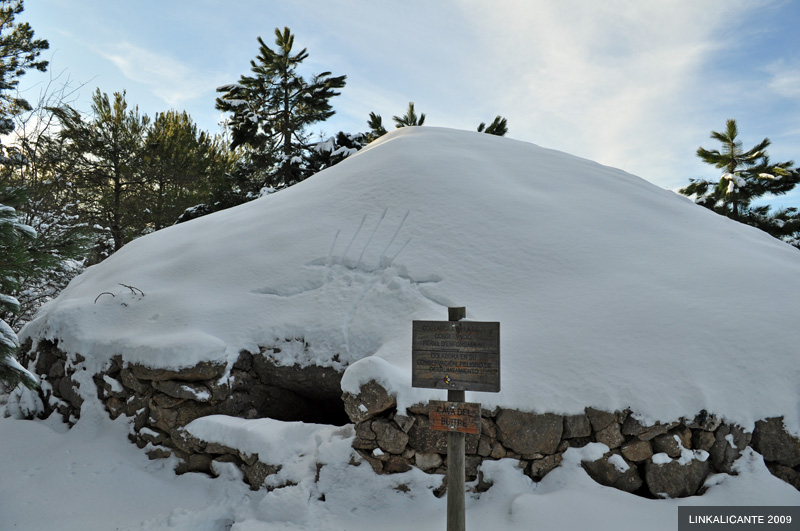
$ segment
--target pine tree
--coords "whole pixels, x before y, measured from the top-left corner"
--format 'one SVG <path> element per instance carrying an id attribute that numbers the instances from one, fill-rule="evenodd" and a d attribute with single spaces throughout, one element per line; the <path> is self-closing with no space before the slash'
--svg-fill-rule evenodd
<path id="1" fill-rule="evenodd" d="M 24 9 L 22 0 L 0 0 L 0 134 L 6 135 L 12 132 L 14 128 L 13 116 L 31 108 L 29 102 L 15 94 L 20 78 L 27 70 L 32 69 L 45 72 L 49 62 L 38 59 L 42 51 L 49 48 L 49 43 L 42 39 L 34 39 L 34 33 L 28 22 L 19 23 L 14 20 Z"/>
<path id="2" fill-rule="evenodd" d="M 369 135 L 364 133 L 351 134 L 340 131 L 335 137 L 331 137 L 326 140 L 317 143 L 313 146 L 305 163 L 305 167 L 309 169 L 312 173 L 316 173 L 336 164 L 353 154 L 367 145 Z"/>
<path id="3" fill-rule="evenodd" d="M 423 126 L 426 116 L 423 112 L 418 117 L 416 113 L 413 102 L 409 102 L 409 105 L 405 115 L 401 116 L 392 116 L 397 128 L 415 126 Z"/>
<path id="4" fill-rule="evenodd" d="M 7 135 L 14 130 L 14 116 L 31 108 L 27 101 L 12 93 L 17 87 L 20 77 L 30 69 L 46 71 L 48 62 L 37 59 L 41 52 L 50 46 L 46 40 L 34 39 L 34 33 L 29 24 L 15 22 L 15 18 L 23 11 L 23 2 L 2 0 L 0 4 L 0 135 Z M 19 222 L 16 209 L 23 204 L 26 198 L 23 190 L 4 187 L 0 189 L 0 315 L 19 311 L 19 301 L 9 294 L 19 291 L 21 285 L 20 278 L 35 265 L 35 261 L 29 249 L 31 240 L 35 237 L 35 232 L 31 227 Z M 15 356 L 19 346 L 17 336 L 5 320 L 0 318 L 0 382 L 11 385 L 20 382 L 31 388 L 37 385 L 35 377 L 20 365 Z M 0 148 L 0 164 L 7 165 L 11 162 L 3 144 Z"/>
<path id="5" fill-rule="evenodd" d="M 22 190 L 6 189 L 0 190 L 0 314 L 5 315 L 10 312 L 14 313 L 19 311 L 19 301 L 9 294 L 18 291 L 21 285 L 20 280 L 34 265 L 29 249 L 30 242 L 37 236 L 32 228 L 18 222 L 16 208 L 24 203 L 26 198 Z M 20 346 L 16 335 L 4 318 L 0 322 L 0 383 L 13 387 L 21 381 L 28 388 L 35 388 L 38 384 L 35 377 L 17 361 L 15 355 Z"/>
<path id="6" fill-rule="evenodd" d="M 424 125 L 426 117 L 425 112 L 417 115 L 414 103 L 410 101 L 406 113 L 402 116 L 393 116 L 393 120 L 396 128 L 399 128 Z M 498 114 L 487 128 L 485 121 L 479 124 L 477 131 L 498 136 L 505 136 L 508 130 L 507 119 Z M 382 117 L 374 112 L 370 112 L 367 124 L 370 129 L 366 136 L 369 141 L 375 140 L 387 133 L 382 121 Z"/>
<path id="7" fill-rule="evenodd" d="M 159 230 L 174 223 L 186 209 L 198 204 L 210 194 L 212 180 L 229 169 L 225 149 L 220 140 L 199 129 L 187 112 L 172 111 L 157 113 L 147 132 L 143 149 L 141 171 L 143 185 L 141 197 L 146 216 L 143 220 L 147 230 Z"/>
<path id="8" fill-rule="evenodd" d="M 216 90 L 222 94 L 216 101 L 216 109 L 232 114 L 227 124 L 232 136 L 231 148 L 248 147 L 250 164 L 268 169 L 267 175 L 259 176 L 259 187 L 269 186 L 273 187 L 288 186 L 306 178 L 310 173 L 302 169 L 302 161 L 310 145 L 307 129 L 312 124 L 326 120 L 335 113 L 329 100 L 340 93 L 335 90 L 344 88 L 346 76 L 332 76 L 331 71 L 314 75 L 308 82 L 297 70 L 308 56 L 305 48 L 293 54 L 294 38 L 288 27 L 282 30 L 275 28 L 276 50 L 269 48 L 259 36 L 259 53 L 255 60 L 251 60 L 251 76 L 242 75 L 238 83 L 220 87 Z"/>
<path id="9" fill-rule="evenodd" d="M 497 115 L 491 124 L 487 127 L 485 123 L 483 122 L 478 126 L 477 131 L 498 136 L 505 136 L 508 131 L 507 122 L 506 118 Z"/>
<path id="10" fill-rule="evenodd" d="M 36 263 L 21 280 L 21 290 L 10 294 L 17 298 L 20 304 L 19 313 L 4 316 L 7 322 L 15 331 L 31 319 L 39 307 L 56 296 L 82 270 L 92 242 L 93 232 L 78 216 L 78 207 L 69 174 L 62 172 L 63 151 L 55 133 L 56 123 L 51 109 L 63 106 L 74 90 L 66 83 L 55 89 L 52 79 L 42 90 L 38 101 L 33 104 L 31 110 L 14 116 L 15 129 L 6 146 L 8 158 L 5 164 L 0 164 L 0 187 L 24 190 L 28 200 L 17 208 L 18 221 L 33 228 L 38 237 L 28 244 Z"/>
<path id="11" fill-rule="evenodd" d="M 370 142 L 386 134 L 387 131 L 383 125 L 382 121 L 382 117 L 374 112 L 370 112 L 369 117 L 367 124 L 370 129 L 369 133 L 367 133 L 367 138 Z"/>
<path id="12" fill-rule="evenodd" d="M 146 115 L 140 115 L 137 107 L 129 109 L 125 97 L 125 92 L 113 94 L 113 101 L 104 93 L 97 89 L 92 99 L 92 117 L 88 122 L 73 108 L 55 110 L 62 127 L 60 136 L 66 147 L 64 164 L 69 164 L 68 172 L 72 173 L 85 201 L 86 210 L 81 213 L 89 223 L 110 228 L 115 252 L 127 242 L 145 232 L 147 220 L 141 201 L 144 179 L 140 172 L 150 118 Z"/>
<path id="13" fill-rule="evenodd" d="M 797 222 L 795 209 L 787 209 L 772 215 L 768 206 L 754 207 L 752 203 L 765 195 L 782 195 L 793 189 L 800 180 L 800 175 L 793 167 L 793 161 L 772 163 L 765 149 L 772 143 L 766 138 L 748 150 L 743 149 L 735 119 L 729 119 L 723 132 L 712 131 L 710 137 L 721 144 L 721 148 L 709 150 L 702 147 L 697 148 L 697 156 L 706 163 L 723 170 L 720 180 L 690 179 L 690 185 L 678 191 L 684 195 L 694 197 L 696 203 L 735 220 L 757 227 L 779 238 L 789 238 L 796 230 Z"/>

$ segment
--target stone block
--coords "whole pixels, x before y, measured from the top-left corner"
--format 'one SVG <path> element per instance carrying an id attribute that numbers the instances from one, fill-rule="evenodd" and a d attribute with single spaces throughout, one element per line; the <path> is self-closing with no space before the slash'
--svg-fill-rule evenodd
<path id="1" fill-rule="evenodd" d="M 607 445 L 611 450 L 619 447 L 625 442 L 625 438 L 622 434 L 620 424 L 616 422 L 612 422 L 605 428 L 595 433 L 595 437 L 596 441 Z"/>
<path id="2" fill-rule="evenodd" d="M 740 457 L 741 453 L 750 442 L 751 438 L 751 434 L 746 433 L 741 427 L 724 424 L 715 431 L 715 442 L 709 451 L 711 464 L 715 470 L 719 472 L 730 473 L 734 462 Z"/>
<path id="3" fill-rule="evenodd" d="M 675 498 L 692 496 L 698 493 L 711 469 L 710 462 L 694 459 L 683 465 L 680 460 L 672 460 L 663 464 L 656 464 L 651 461 L 645 464 L 645 479 L 648 489 L 653 496 Z"/>
<path id="4" fill-rule="evenodd" d="M 613 450 L 594 462 L 584 462 L 581 464 L 591 478 L 603 485 L 613 487 L 626 492 L 635 492 L 642 486 L 643 481 L 635 464 L 627 460 L 620 454 L 618 450 Z"/>
<path id="5" fill-rule="evenodd" d="M 479 456 L 473 455 L 467 455 L 465 458 L 465 475 L 467 481 L 472 481 L 477 479 L 479 468 L 483 460 Z"/>
<path id="6" fill-rule="evenodd" d="M 477 454 L 483 457 L 487 457 L 491 454 L 492 446 L 492 442 L 491 438 L 483 435 L 481 435 L 479 441 L 477 450 Z"/>
<path id="7" fill-rule="evenodd" d="M 145 381 L 144 382 L 136 378 L 133 374 L 132 370 L 128 369 L 122 369 L 119 374 L 119 380 L 123 386 L 131 390 L 140 395 L 145 395 L 151 390 L 151 386 L 149 382 Z"/>
<path id="8" fill-rule="evenodd" d="M 535 414 L 522 412 L 514 410 L 503 409 L 498 412 L 495 422 L 498 430 L 498 438 L 504 446 L 519 454 L 531 454 L 538 453 L 551 454 L 555 453 L 562 438 L 564 421 L 562 416 L 548 413 L 544 414 Z"/>
<path id="9" fill-rule="evenodd" d="M 693 448 L 692 445 L 692 432 L 689 428 L 681 424 L 671 429 L 668 433 L 674 437 L 677 437 L 680 443 L 684 448 L 689 449 Z"/>
<path id="10" fill-rule="evenodd" d="M 590 436 L 592 431 L 591 423 L 588 416 L 584 414 L 579 415 L 565 416 L 564 418 L 563 439 L 569 439 Z"/>
<path id="11" fill-rule="evenodd" d="M 371 422 L 363 422 L 355 425 L 355 429 L 356 437 L 359 438 L 374 441 L 376 441 L 377 437 L 371 426 Z"/>
<path id="12" fill-rule="evenodd" d="M 653 454 L 653 449 L 650 442 L 637 439 L 633 439 L 621 447 L 621 452 L 624 457 L 633 462 L 638 463 L 648 460 Z"/>
<path id="13" fill-rule="evenodd" d="M 789 467 L 800 465 L 800 439 L 789 435 L 785 430 L 782 417 L 777 417 L 756 422 L 751 443 L 753 449 L 762 455 L 766 461 L 773 462 Z"/>
<path id="14" fill-rule="evenodd" d="M 411 427 L 414 423 L 416 419 L 413 415 L 411 416 L 401 415 L 396 413 L 392 418 L 395 423 L 403 432 L 408 433 Z"/>
<path id="15" fill-rule="evenodd" d="M 710 414 L 705 410 L 701 410 L 693 420 L 686 425 L 692 429 L 696 429 L 713 432 L 722 424 L 722 420 L 718 417 L 716 415 Z"/>
<path id="16" fill-rule="evenodd" d="M 481 435 L 485 435 L 493 439 L 497 437 L 497 428 L 495 423 L 490 418 L 482 417 L 481 420 Z"/>
<path id="17" fill-rule="evenodd" d="M 672 424 L 666 425 L 658 423 L 652 426 L 645 425 L 643 422 L 637 419 L 632 415 L 629 414 L 622 425 L 621 433 L 625 435 L 638 437 L 641 440 L 649 441 L 659 435 L 665 434 L 672 428 L 678 425 L 678 422 Z"/>
<path id="18" fill-rule="evenodd" d="M 543 458 L 531 461 L 530 466 L 527 472 L 531 478 L 538 481 L 550 472 L 559 466 L 562 460 L 562 454 L 555 454 L 543 457 Z"/>
<path id="19" fill-rule="evenodd" d="M 417 453 L 439 453 L 444 454 L 447 450 L 447 433 L 442 431 L 437 431 L 430 429 L 430 422 L 427 417 L 419 416 L 414 424 L 411 428 L 408 433 L 409 438 L 408 443 Z"/>
<path id="20" fill-rule="evenodd" d="M 767 463 L 767 466 L 771 473 L 778 478 L 790 484 L 796 489 L 800 491 L 800 472 L 792 468 L 775 463 Z"/>
<path id="21" fill-rule="evenodd" d="M 172 454 L 170 451 L 164 448 L 155 448 L 147 451 L 146 450 L 146 454 L 150 460 L 161 459 L 169 458 Z"/>
<path id="22" fill-rule="evenodd" d="M 183 382 L 171 380 L 166 380 L 162 381 L 153 381 L 152 385 L 155 390 L 177 399 L 185 399 L 194 400 L 200 402 L 209 402 L 211 399 L 211 392 L 208 387 L 202 384 L 191 382 Z"/>
<path id="23" fill-rule="evenodd" d="M 179 475 L 190 472 L 198 472 L 212 474 L 211 469 L 211 465 L 212 459 L 208 456 L 204 454 L 191 454 L 186 459 L 181 461 L 175 468 L 175 473 Z"/>
<path id="24" fill-rule="evenodd" d="M 700 429 L 695 429 L 692 434 L 692 448 L 706 451 L 710 451 L 716 440 L 714 433 L 712 432 Z"/>
<path id="25" fill-rule="evenodd" d="M 682 445 L 676 437 L 668 433 L 654 437 L 651 442 L 655 453 L 664 453 L 673 458 L 677 458 L 681 456 Z"/>
<path id="26" fill-rule="evenodd" d="M 250 486 L 251 490 L 259 490 L 264 484 L 264 482 L 267 477 L 276 473 L 280 470 L 280 466 L 276 467 L 276 466 L 266 464 L 260 461 L 256 461 L 253 465 L 242 464 L 241 468 L 244 473 L 245 481 Z"/>
<path id="27" fill-rule="evenodd" d="M 391 455 L 383 464 L 383 473 L 387 474 L 400 473 L 406 472 L 412 468 L 408 461 L 400 456 L 396 455 Z"/>
<path id="28" fill-rule="evenodd" d="M 83 398 L 78 394 L 77 389 L 80 385 L 78 383 L 73 381 L 70 377 L 64 377 L 58 382 L 57 389 L 62 400 L 67 402 L 75 409 L 80 410 L 81 406 L 83 402 Z"/>
<path id="29" fill-rule="evenodd" d="M 585 412 L 590 422 L 591 426 L 594 431 L 599 431 L 605 429 L 610 424 L 617 421 L 617 417 L 615 414 L 590 408 L 586 408 Z"/>
<path id="30" fill-rule="evenodd" d="M 357 423 L 375 417 L 381 413 L 397 406 L 395 397 L 391 395 L 379 384 L 373 380 L 371 380 L 362 386 L 358 394 L 345 393 L 341 396 L 344 403 L 345 412 L 353 423 Z"/>
<path id="31" fill-rule="evenodd" d="M 442 465 L 443 461 L 442 456 L 436 453 L 415 453 L 415 463 L 418 468 L 424 471 L 434 470 Z"/>
<path id="32" fill-rule="evenodd" d="M 427 417 L 417 416 L 415 422 L 408 432 L 408 445 L 417 452 L 428 453 L 437 453 L 446 454 L 447 450 L 447 440 L 448 432 L 430 429 L 430 421 Z M 465 438 L 465 453 L 468 455 L 476 454 L 478 450 L 480 435 L 467 434 Z"/>
<path id="33" fill-rule="evenodd" d="M 65 359 L 57 359 L 49 368 L 46 373 L 49 380 L 65 377 Z"/>
<path id="34" fill-rule="evenodd" d="M 154 381 L 171 380 L 197 381 L 215 379 L 225 374 L 226 364 L 220 364 L 206 361 L 201 362 L 194 366 L 177 370 L 171 370 L 147 367 L 139 364 L 134 364 L 130 366 L 131 371 L 137 379 Z"/>
<path id="35" fill-rule="evenodd" d="M 404 451 L 409 440 L 409 436 L 395 425 L 386 419 L 375 419 L 371 424 L 371 430 L 375 433 L 378 446 L 383 450 L 392 454 L 400 454 Z"/>
<path id="36" fill-rule="evenodd" d="M 492 445 L 490 456 L 493 459 L 501 459 L 507 457 L 507 452 L 504 446 L 499 442 L 495 441 Z"/>

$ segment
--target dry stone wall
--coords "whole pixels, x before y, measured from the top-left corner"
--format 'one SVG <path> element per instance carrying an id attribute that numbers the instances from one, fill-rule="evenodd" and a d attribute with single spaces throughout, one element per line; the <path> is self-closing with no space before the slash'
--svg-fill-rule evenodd
<path id="1" fill-rule="evenodd" d="M 183 428 L 195 419 L 212 414 L 221 414 L 244 418 L 269 418 L 341 425 L 349 422 L 342 405 L 340 385 L 341 373 L 331 368 L 317 367 L 279 366 L 271 356 L 280 350 L 274 346 L 255 355 L 244 351 L 228 373 L 225 365 L 205 362 L 180 370 L 153 369 L 142 365 L 125 363 L 117 355 L 104 371 L 91 376 L 97 395 L 113 420 L 123 415 L 132 419 L 129 439 L 154 458 L 178 457 L 177 473 L 202 472 L 215 475 L 214 463 L 234 463 L 243 471 L 245 480 L 253 488 L 261 487 L 265 477 L 280 470 L 280 464 L 232 449 L 191 438 Z M 41 397 L 45 409 L 39 415 L 60 414 L 66 422 L 73 424 L 79 419 L 83 400 L 76 372 L 84 370 L 84 357 L 72 357 L 59 350 L 57 343 L 42 341 L 29 356 L 29 366 L 34 367 L 42 382 Z"/>
<path id="2" fill-rule="evenodd" d="M 485 459 L 516 458 L 526 474 L 537 482 L 560 464 L 564 452 L 571 447 L 582 447 L 593 442 L 606 444 L 608 451 L 601 459 L 583 464 L 585 471 L 598 483 L 646 497 L 683 497 L 702 494 L 705 481 L 713 473 L 733 473 L 732 465 L 748 445 L 761 454 L 772 473 L 800 490 L 800 441 L 786 432 L 781 417 L 758 422 L 752 434 L 702 410 L 694 419 L 683 419 L 667 424 L 646 425 L 630 410 L 610 412 L 587 408 L 583 414 L 567 416 L 548 413 L 536 414 L 499 408 L 495 410 L 481 409 L 481 435 L 466 434 L 466 476 L 480 486 L 479 465 Z M 375 381 L 364 385 L 358 395 L 344 394 L 345 409 L 355 426 L 356 437 L 353 446 L 378 474 L 408 471 L 412 466 L 431 473 L 446 473 L 447 432 L 430 430 L 428 405 L 418 404 L 408 409 L 408 415 L 399 414 L 393 397 Z"/>
<path id="3" fill-rule="evenodd" d="M 182 427 L 203 416 L 219 413 L 244 418 L 269 418 L 340 424 L 352 422 L 356 431 L 353 447 L 378 474 L 405 472 L 412 467 L 437 474 L 446 473 L 447 432 L 430 430 L 428 404 L 416 404 L 400 415 L 394 398 L 378 382 L 367 382 L 358 395 L 340 394 L 341 373 L 327 367 L 281 367 L 270 358 L 276 347 L 255 354 L 243 353 L 227 375 L 225 366 L 205 362 L 191 368 L 173 371 L 123 363 L 120 357 L 114 358 L 107 370 L 91 377 L 111 419 L 124 415 L 132 419 L 131 440 L 153 458 L 178 457 L 176 472 L 204 472 L 216 476 L 215 463 L 235 463 L 243 472 L 245 480 L 254 490 L 263 486 L 265 478 L 281 469 L 279 463 L 269 463 L 269 456 L 246 455 L 237 450 L 191 438 Z M 479 466 L 485 460 L 515 458 L 526 475 L 537 481 L 560 465 L 564 451 L 594 442 L 606 444 L 608 451 L 601 459 L 583 464 L 587 473 L 599 483 L 646 497 L 681 497 L 702 494 L 706 478 L 713 473 L 732 473 L 732 464 L 748 445 L 761 454 L 772 473 L 800 490 L 800 441 L 786 432 L 781 417 L 760 420 L 751 434 L 704 411 L 692 419 L 683 419 L 667 424 L 645 425 L 630 410 L 610 412 L 588 408 L 580 415 L 536 414 L 501 408 L 481 411 L 481 434 L 466 436 L 466 475 L 481 488 L 489 487 L 480 479 Z M 72 424 L 78 419 L 83 401 L 75 373 L 85 369 L 81 356 L 69 357 L 58 349 L 57 343 L 41 342 L 29 361 L 43 381 L 42 397 L 45 407 L 42 417 L 55 412 Z"/>

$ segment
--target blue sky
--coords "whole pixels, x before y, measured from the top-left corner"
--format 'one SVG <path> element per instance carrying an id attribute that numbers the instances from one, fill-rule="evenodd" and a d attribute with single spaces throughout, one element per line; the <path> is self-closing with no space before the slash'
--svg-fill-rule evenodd
<path id="1" fill-rule="evenodd" d="M 307 47 L 306 75 L 325 71 L 348 76 L 342 95 L 331 101 L 338 114 L 313 130 L 322 134 L 364 131 L 369 111 L 380 113 L 389 124 L 393 115 L 403 113 L 409 101 L 428 116 L 425 124 L 471 130 L 501 114 L 509 120 L 509 137 L 582 156 L 636 174 L 660 186 L 673 189 L 687 184 L 690 177 L 718 178 L 719 170 L 703 165 L 695 155 L 696 147 L 717 148 L 709 138 L 711 130 L 724 130 L 726 118 L 736 118 L 746 148 L 767 136 L 774 142 L 769 152 L 774 161 L 800 158 L 800 4 L 786 0 L 603 0 L 435 0 L 374 1 L 336 0 L 160 0 L 27 0 L 21 19 L 30 22 L 38 37 L 49 39 L 51 70 L 47 75 L 28 73 L 21 84 L 32 101 L 50 76 L 82 86 L 73 105 L 87 112 L 95 88 L 108 93 L 126 90 L 128 103 L 151 115 L 171 108 L 188 111 L 202 128 L 216 133 L 220 114 L 214 108 L 215 88 L 249 73 L 249 61 L 257 56 L 259 35 L 272 46 L 275 28 L 288 26 L 295 35 L 295 48 Z M 800 207 L 800 191 L 779 202 Z"/>

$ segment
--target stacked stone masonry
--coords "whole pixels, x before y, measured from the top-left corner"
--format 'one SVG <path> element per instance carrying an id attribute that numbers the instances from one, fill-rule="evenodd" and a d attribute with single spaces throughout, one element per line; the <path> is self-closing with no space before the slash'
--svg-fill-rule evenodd
<path id="1" fill-rule="evenodd" d="M 594 442 L 606 444 L 608 451 L 600 460 L 583 463 L 584 469 L 598 483 L 646 497 L 683 497 L 701 494 L 708 475 L 719 473 L 733 474 L 733 464 L 748 445 L 763 456 L 767 466 L 772 473 L 800 490 L 800 440 L 786 433 L 782 417 L 758 421 L 752 434 L 703 411 L 691 419 L 683 419 L 667 424 L 646 425 L 639 421 L 633 411 L 607 412 L 587 407 L 583 414 L 566 416 L 549 413 L 538 414 L 500 408 L 493 410 L 481 409 L 481 435 L 466 434 L 466 479 L 482 484 L 478 468 L 485 459 L 515 458 L 526 475 L 537 481 L 560 465 L 564 451 L 571 447 L 581 447 Z M 408 408 L 406 416 L 397 412 L 394 398 L 376 382 L 372 381 L 362 387 L 358 395 L 344 394 L 345 409 L 355 426 L 356 437 L 352 445 L 377 473 L 405 472 L 413 467 L 432 473 L 446 473 L 447 432 L 430 430 L 428 405 L 420 404 Z"/>
<path id="2" fill-rule="evenodd" d="M 227 379 L 225 366 L 205 363 L 178 372 L 125 364 L 117 357 L 104 372 L 93 376 L 99 397 L 113 419 L 123 415 L 132 419 L 131 440 L 153 458 L 178 457 L 177 473 L 200 472 L 216 475 L 215 463 L 235 463 L 243 472 L 245 480 L 254 490 L 263 486 L 265 478 L 281 468 L 274 462 L 190 437 L 182 427 L 205 415 L 222 414 L 245 418 L 270 418 L 342 424 L 350 420 L 355 428 L 354 448 L 377 473 L 388 474 L 408 471 L 412 466 L 437 475 L 446 472 L 447 432 L 430 430 L 427 404 L 416 404 L 400 415 L 394 398 L 374 380 L 364 385 L 358 395 L 344 394 L 339 400 L 341 374 L 330 368 L 281 367 L 271 361 L 271 348 L 254 355 L 243 352 Z M 696 417 L 666 424 L 644 425 L 631 410 L 609 412 L 588 408 L 580 415 L 536 414 L 500 408 L 481 411 L 481 435 L 466 435 L 466 479 L 486 489 L 478 470 L 483 460 L 516 459 L 526 475 L 537 481 L 560 465 L 564 451 L 571 447 L 582 447 L 592 442 L 604 443 L 610 450 L 599 460 L 582 464 L 589 475 L 601 484 L 646 497 L 682 497 L 702 494 L 706 477 L 716 473 L 732 473 L 732 465 L 748 445 L 762 455 L 770 472 L 800 490 L 800 440 L 786 432 L 782 417 L 759 420 L 751 434 L 702 410 Z M 81 356 L 70 358 L 58 349 L 58 344 L 43 342 L 30 354 L 33 365 L 43 381 L 44 416 L 57 412 L 72 424 L 79 418 L 82 401 L 73 375 L 83 366 Z"/>

